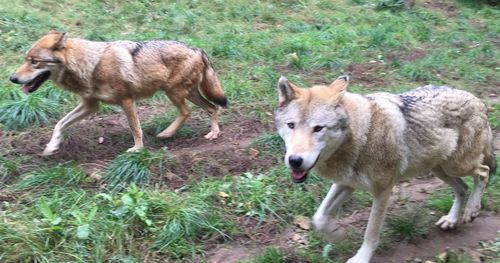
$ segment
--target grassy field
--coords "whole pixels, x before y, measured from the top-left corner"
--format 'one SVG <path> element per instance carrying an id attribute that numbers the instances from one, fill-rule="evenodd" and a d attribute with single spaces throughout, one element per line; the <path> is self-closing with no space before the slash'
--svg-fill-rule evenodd
<path id="1" fill-rule="evenodd" d="M 228 256 L 243 262 L 341 262 L 355 253 L 362 236 L 361 232 L 370 199 L 368 193 L 358 192 L 337 214 L 338 219 L 351 218 L 341 241 L 333 242 L 310 229 L 308 221 L 331 184 L 313 175 L 304 185 L 293 185 L 282 163 L 283 144 L 273 129 L 272 113 L 277 104 L 276 82 L 281 74 L 303 86 L 329 82 L 342 74 L 351 75 L 350 91 L 364 93 L 379 91 L 399 92 L 427 84 L 443 84 L 469 90 L 489 104 L 489 118 L 496 134 L 500 136 L 500 9 L 485 2 L 472 0 L 404 1 L 396 0 L 208 1 L 36 0 L 0 0 L 0 262 L 215 262 L 223 247 L 231 251 Z M 213 142 L 206 142 L 201 136 L 208 131 L 209 121 L 200 109 L 194 108 L 193 116 L 174 138 L 167 140 L 153 138 L 175 117 L 176 111 L 161 93 L 141 102 L 139 108 L 147 149 L 137 153 L 123 153 L 133 142 L 120 109 L 105 105 L 97 115 L 69 129 L 60 153 L 52 157 L 39 157 L 56 121 L 77 104 L 77 97 L 55 88 L 50 81 L 28 97 L 20 92 L 20 87 L 9 82 L 8 77 L 23 61 L 25 52 L 35 40 L 53 28 L 66 31 L 69 35 L 98 41 L 167 39 L 178 40 L 205 50 L 211 58 L 230 102 L 230 108 L 222 111 L 221 122 L 222 137 Z M 419 193 L 425 197 L 413 202 L 413 196 L 399 198 L 389 214 L 379 254 L 400 243 L 411 244 L 421 242 L 436 233 L 432 223 L 447 211 L 453 201 L 449 189 L 428 184 L 430 191 Z M 464 251 L 439 253 L 431 252 L 419 256 L 440 262 L 473 262 L 471 250 L 493 263 L 500 258 L 500 236 L 479 243 L 475 241 Z M 500 209 L 500 179 L 498 175 L 492 179 L 483 200 L 483 207 L 490 219 L 498 218 Z"/>

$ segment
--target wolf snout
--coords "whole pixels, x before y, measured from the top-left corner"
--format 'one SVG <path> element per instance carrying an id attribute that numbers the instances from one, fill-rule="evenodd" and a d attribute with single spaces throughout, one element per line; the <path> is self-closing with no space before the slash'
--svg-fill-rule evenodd
<path id="1" fill-rule="evenodd" d="M 14 74 L 10 76 L 9 79 L 10 81 L 16 84 L 22 84 L 18 81 L 20 80 L 14 75 L 16 74 Z"/>
<path id="2" fill-rule="evenodd" d="M 289 158 L 289 163 L 291 167 L 295 169 L 299 169 L 302 165 L 303 161 L 303 158 L 297 155 L 291 155 Z"/>

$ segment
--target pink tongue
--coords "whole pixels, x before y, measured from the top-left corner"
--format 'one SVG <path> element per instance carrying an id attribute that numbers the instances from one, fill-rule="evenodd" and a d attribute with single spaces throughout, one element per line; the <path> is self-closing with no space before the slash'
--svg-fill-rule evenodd
<path id="1" fill-rule="evenodd" d="M 29 86 L 25 84 L 25 85 L 22 86 L 22 89 L 23 93 L 28 94 L 29 94 L 30 88 Z"/>
<path id="2" fill-rule="evenodd" d="M 306 171 L 302 171 L 292 170 L 292 178 L 296 180 L 300 180 L 301 179 L 306 175 Z"/>

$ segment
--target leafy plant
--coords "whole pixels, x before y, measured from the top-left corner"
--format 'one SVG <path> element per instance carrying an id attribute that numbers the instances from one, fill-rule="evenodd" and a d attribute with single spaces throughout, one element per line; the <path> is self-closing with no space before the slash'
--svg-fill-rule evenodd
<path id="1" fill-rule="evenodd" d="M 50 230 L 55 232 L 63 230 L 62 229 L 61 224 L 62 218 L 53 212 L 46 201 L 42 199 L 39 203 L 39 209 L 41 213 L 44 217 L 44 221 L 48 222 L 50 226 Z"/>

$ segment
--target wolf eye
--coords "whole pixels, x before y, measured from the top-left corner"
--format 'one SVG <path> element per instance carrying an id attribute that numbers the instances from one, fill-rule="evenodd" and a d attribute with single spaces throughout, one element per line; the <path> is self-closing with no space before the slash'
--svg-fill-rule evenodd
<path id="1" fill-rule="evenodd" d="M 38 64 L 38 61 L 34 59 L 30 59 L 32 60 L 30 61 L 32 65 L 34 65 Z"/>
<path id="2" fill-rule="evenodd" d="M 313 131 L 314 132 L 319 132 L 325 127 L 323 126 L 314 126 Z"/>
<path id="3" fill-rule="evenodd" d="M 289 122 L 291 123 L 287 123 L 287 125 L 290 129 L 294 129 L 295 126 L 293 122 Z"/>

